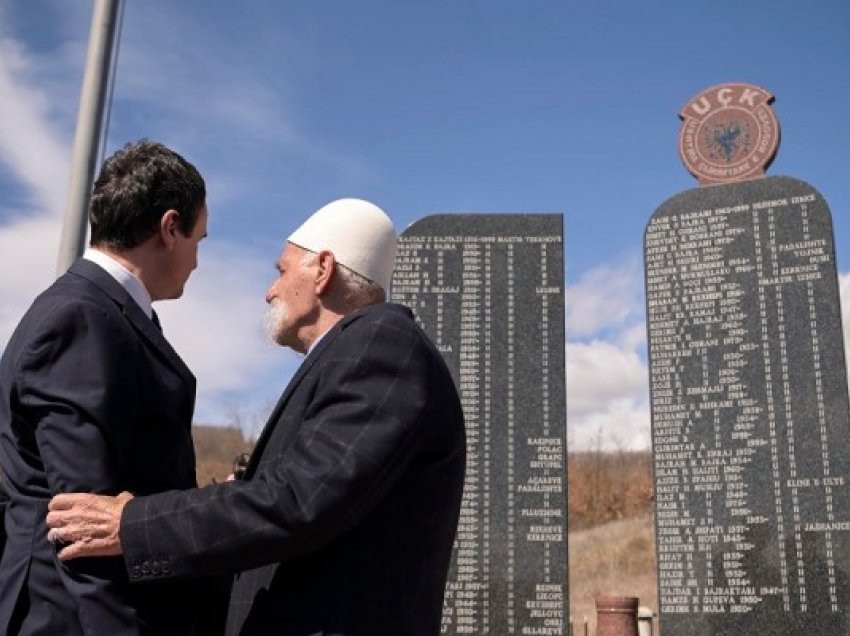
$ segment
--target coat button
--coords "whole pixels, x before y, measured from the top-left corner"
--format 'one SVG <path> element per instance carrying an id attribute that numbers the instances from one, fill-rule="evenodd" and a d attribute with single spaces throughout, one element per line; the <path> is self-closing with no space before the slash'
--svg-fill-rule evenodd
<path id="1" fill-rule="evenodd" d="M 142 574 L 147 575 L 149 575 L 151 571 L 150 567 L 150 563 L 148 561 L 144 561 L 146 562 L 143 562 L 141 568 Z"/>
<path id="2" fill-rule="evenodd" d="M 171 565 L 169 560 L 163 560 L 161 563 L 161 571 L 163 574 L 167 574 L 171 572 Z"/>
<path id="3" fill-rule="evenodd" d="M 141 569 L 137 566 L 132 566 L 130 570 L 130 574 L 131 578 L 137 578 L 141 577 Z"/>

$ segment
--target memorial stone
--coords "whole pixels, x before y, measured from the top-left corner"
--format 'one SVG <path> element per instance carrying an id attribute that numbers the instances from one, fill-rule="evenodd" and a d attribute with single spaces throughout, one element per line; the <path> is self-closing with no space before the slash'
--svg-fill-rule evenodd
<path id="1" fill-rule="evenodd" d="M 445 358 L 459 389 L 465 416 L 468 448 L 466 478 L 459 525 L 446 589 L 441 633 L 448 634 L 569 634 L 566 502 L 566 429 L 564 359 L 563 216 L 535 214 L 511 215 L 456 214 L 431 216 L 417 222 L 401 234 L 391 300 L 409 306 Z"/>
<path id="2" fill-rule="evenodd" d="M 715 636 L 746 634 L 837 636 L 850 634 L 850 416 L 831 216 L 822 195 L 805 182 L 787 177 L 769 177 L 699 188 L 676 195 L 655 211 L 645 234 L 646 290 L 653 438 L 660 629 L 663 635 Z"/>

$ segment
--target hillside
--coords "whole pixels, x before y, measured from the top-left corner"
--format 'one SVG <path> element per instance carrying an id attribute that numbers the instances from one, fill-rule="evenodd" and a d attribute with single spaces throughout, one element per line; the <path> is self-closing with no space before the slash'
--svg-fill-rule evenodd
<path id="1" fill-rule="evenodd" d="M 652 509 L 652 461 L 650 452 L 611 452 L 593 451 L 570 454 L 568 461 L 568 495 L 570 531 L 585 529 L 609 522 L 651 515 Z M 234 458 L 241 453 L 250 451 L 253 442 L 246 439 L 239 428 L 196 425 L 192 429 L 196 447 L 198 484 L 203 485 L 226 479 L 232 471 Z"/>
<path id="2" fill-rule="evenodd" d="M 235 427 L 223 427 L 196 425 L 191 428 L 195 445 L 197 466 L 196 471 L 198 484 L 202 486 L 219 481 L 224 481 L 232 473 L 234 459 L 241 453 L 250 451 L 252 443 L 245 439 L 240 429 Z"/>
<path id="3" fill-rule="evenodd" d="M 589 528 L 604 523 L 650 515 L 652 511 L 653 494 L 652 475 L 652 457 L 650 451 L 634 452 L 613 452 L 591 451 L 570 454 L 568 460 L 568 517 L 571 531 Z"/>
<path id="4" fill-rule="evenodd" d="M 583 620 L 587 617 L 590 634 L 594 634 L 596 625 L 595 598 L 599 596 L 634 596 L 640 598 L 640 604 L 657 612 L 657 600 L 653 506 L 652 457 L 649 451 L 639 452 L 595 452 L 571 453 L 568 459 L 570 594 L 571 613 L 576 634 L 583 634 Z"/>

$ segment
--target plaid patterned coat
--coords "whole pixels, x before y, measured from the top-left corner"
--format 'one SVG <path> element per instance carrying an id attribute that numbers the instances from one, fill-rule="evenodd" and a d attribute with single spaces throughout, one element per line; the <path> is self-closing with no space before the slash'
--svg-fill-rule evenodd
<path id="1" fill-rule="evenodd" d="M 439 633 L 444 585 L 459 512 L 465 465 L 465 434 L 460 402 L 453 380 L 439 353 L 404 307 L 381 303 L 350 313 L 328 332 L 303 363 L 284 392 L 259 439 L 243 481 L 188 491 L 134 499 L 125 509 L 120 533 L 131 578 L 145 580 L 239 571 L 234 580 L 226 630 L 230 634 L 414 636 Z"/>

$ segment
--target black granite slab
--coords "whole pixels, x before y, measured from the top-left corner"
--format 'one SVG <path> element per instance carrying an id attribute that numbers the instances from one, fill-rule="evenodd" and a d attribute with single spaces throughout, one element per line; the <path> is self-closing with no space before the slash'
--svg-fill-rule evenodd
<path id="1" fill-rule="evenodd" d="M 429 216 L 402 232 L 391 298 L 410 307 L 443 354 L 458 385 L 465 413 L 468 441 L 468 463 L 461 517 L 446 591 L 442 634 L 567 634 L 569 617 L 566 504 L 566 431 L 564 359 L 564 299 L 563 224 L 561 215 L 521 214 L 516 215 L 458 214 Z"/>
<path id="2" fill-rule="evenodd" d="M 691 636 L 758 634 L 838 636 L 850 633 L 850 429 L 846 373 L 831 218 L 825 199 L 809 184 L 787 177 L 773 177 L 740 183 L 699 188 L 676 195 L 659 207 L 648 224 L 645 239 L 646 279 L 655 482 L 660 624 L 664 636 L 684 634 Z"/>

